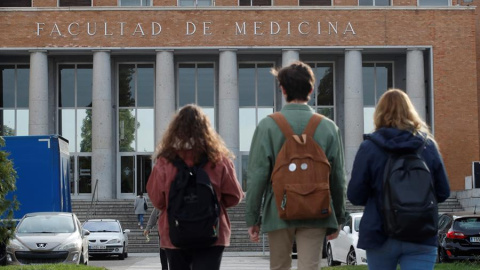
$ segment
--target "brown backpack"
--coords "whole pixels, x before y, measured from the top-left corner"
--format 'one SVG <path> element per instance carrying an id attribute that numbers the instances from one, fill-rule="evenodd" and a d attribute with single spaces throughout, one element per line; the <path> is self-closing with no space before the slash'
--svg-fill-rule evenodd
<path id="1" fill-rule="evenodd" d="M 332 212 L 330 203 L 331 199 L 329 186 L 330 166 L 329 162 L 324 152 L 319 145 L 313 138 L 315 131 L 323 116 L 319 114 L 313 114 L 304 131 L 301 135 L 295 134 L 284 116 L 279 112 L 269 115 L 269 116 L 274 119 L 284 135 L 286 139 L 282 147 L 277 155 L 273 171 L 271 177 L 272 185 L 278 211 L 280 218 L 286 220 L 311 219 L 316 219 L 328 217 Z"/>

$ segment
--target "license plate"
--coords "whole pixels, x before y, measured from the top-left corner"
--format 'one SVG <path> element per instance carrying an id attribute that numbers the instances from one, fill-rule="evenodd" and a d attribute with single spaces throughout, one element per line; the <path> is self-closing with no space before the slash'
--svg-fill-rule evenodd
<path id="1" fill-rule="evenodd" d="M 480 237 L 470 237 L 470 242 L 480 242 Z"/>
<path id="2" fill-rule="evenodd" d="M 95 245 L 91 246 L 91 249 L 106 249 L 106 246 L 102 245 Z"/>

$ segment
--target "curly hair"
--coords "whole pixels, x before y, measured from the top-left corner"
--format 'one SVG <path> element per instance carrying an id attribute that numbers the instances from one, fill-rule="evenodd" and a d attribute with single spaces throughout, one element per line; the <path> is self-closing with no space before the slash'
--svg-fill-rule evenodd
<path id="1" fill-rule="evenodd" d="M 200 107 L 193 104 L 189 104 L 181 108 L 170 123 L 161 141 L 157 146 L 155 152 L 152 157 L 155 160 L 161 157 L 173 162 L 177 156 L 178 151 L 183 150 L 193 150 L 196 164 L 199 161 L 202 155 L 206 154 L 208 160 L 214 164 L 221 160 L 224 157 L 234 158 L 233 153 L 227 148 L 223 140 L 213 128 L 206 114 L 202 111 Z"/>

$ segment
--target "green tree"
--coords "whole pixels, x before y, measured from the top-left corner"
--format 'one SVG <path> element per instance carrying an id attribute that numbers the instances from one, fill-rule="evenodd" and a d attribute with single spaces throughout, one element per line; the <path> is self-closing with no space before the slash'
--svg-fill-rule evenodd
<path id="1" fill-rule="evenodd" d="M 13 234 L 12 228 L 14 228 L 15 224 L 13 220 L 13 212 L 18 209 L 18 202 L 15 195 L 12 199 L 7 199 L 7 194 L 15 190 L 16 188 L 16 184 L 17 174 L 13 166 L 13 162 L 8 158 L 9 154 L 5 151 L 0 151 L 0 221 L 0 264 L 4 261 L 5 257 L 5 252 L 4 248 Z M 0 137 L 0 147 L 5 146 L 5 142 L 3 138 L 4 137 Z"/>

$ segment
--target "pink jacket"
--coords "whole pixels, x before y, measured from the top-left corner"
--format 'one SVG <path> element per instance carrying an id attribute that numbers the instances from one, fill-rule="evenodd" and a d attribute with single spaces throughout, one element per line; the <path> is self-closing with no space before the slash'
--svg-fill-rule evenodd
<path id="1" fill-rule="evenodd" d="M 205 166 L 204 169 L 208 174 L 221 206 L 219 232 L 219 238 L 214 245 L 219 246 L 229 246 L 231 233 L 230 224 L 226 208 L 232 207 L 238 204 L 243 198 L 244 194 L 237 179 L 233 163 L 231 160 L 225 157 L 212 168 L 212 163 L 208 162 Z M 150 200 L 155 208 L 158 208 L 161 212 L 158 223 L 158 230 L 161 237 L 160 246 L 163 248 L 177 248 L 170 242 L 167 214 L 169 192 L 171 184 L 174 180 L 177 170 L 175 166 L 167 160 L 163 158 L 159 158 L 156 162 L 147 184 L 147 190 Z M 191 151 L 181 151 L 179 154 L 188 166 L 193 166 L 193 157 Z"/>

